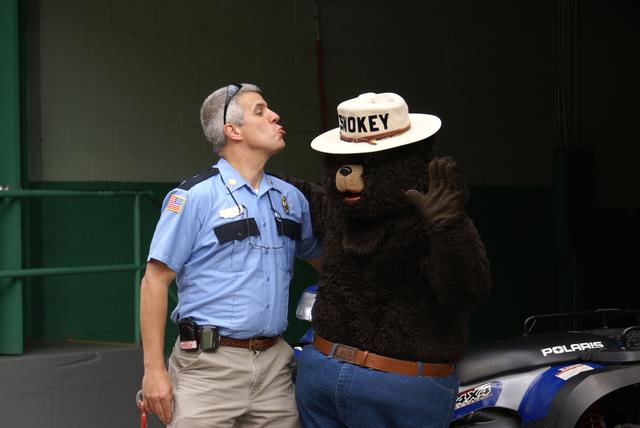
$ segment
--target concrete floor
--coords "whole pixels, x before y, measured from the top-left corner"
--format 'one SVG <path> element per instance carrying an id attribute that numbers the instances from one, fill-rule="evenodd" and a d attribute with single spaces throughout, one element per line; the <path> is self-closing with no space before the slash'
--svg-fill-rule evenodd
<path id="1" fill-rule="evenodd" d="M 135 402 L 135 395 L 140 387 L 142 374 L 142 350 L 136 345 L 68 342 L 61 343 L 31 344 L 25 347 L 25 353 L 20 356 L 0 356 L 0 426 L 10 428 L 91 428 L 140 427 L 140 421 Z M 150 416 L 146 425 L 150 428 L 162 427 L 155 416 Z"/>

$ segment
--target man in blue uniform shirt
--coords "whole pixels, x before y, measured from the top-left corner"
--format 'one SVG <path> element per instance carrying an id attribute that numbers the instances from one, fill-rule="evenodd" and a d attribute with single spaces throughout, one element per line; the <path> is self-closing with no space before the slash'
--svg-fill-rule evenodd
<path id="1" fill-rule="evenodd" d="M 299 425 L 290 372 L 293 349 L 280 337 L 287 325 L 288 290 L 293 271 L 294 256 L 308 260 L 315 268 L 319 266 L 320 246 L 312 233 L 308 202 L 295 187 L 264 172 L 266 161 L 285 147 L 284 130 L 276 113 L 270 109 L 256 86 L 248 84 L 233 84 L 214 91 L 204 102 L 201 109 L 201 122 L 205 135 L 221 160 L 208 170 L 185 181 L 167 195 L 151 245 L 146 271 L 141 286 L 141 326 L 144 354 L 143 396 L 145 408 L 171 427 L 184 428 L 248 426 L 263 427 L 293 427 Z M 169 360 L 169 370 L 165 369 L 163 351 L 168 286 L 176 278 L 179 302 L 171 317 L 180 327 L 180 334 Z"/>

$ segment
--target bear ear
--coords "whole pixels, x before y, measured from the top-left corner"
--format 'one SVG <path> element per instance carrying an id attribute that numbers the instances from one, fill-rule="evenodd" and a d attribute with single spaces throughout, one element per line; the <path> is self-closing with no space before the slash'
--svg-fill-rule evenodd
<path id="1" fill-rule="evenodd" d="M 325 214 L 327 207 L 326 198 L 327 178 L 326 176 L 321 184 L 305 182 L 304 190 L 300 189 L 308 200 L 310 208 L 310 214 L 312 223 L 313 233 L 318 239 L 323 239 L 325 232 L 325 225 L 327 221 Z"/>

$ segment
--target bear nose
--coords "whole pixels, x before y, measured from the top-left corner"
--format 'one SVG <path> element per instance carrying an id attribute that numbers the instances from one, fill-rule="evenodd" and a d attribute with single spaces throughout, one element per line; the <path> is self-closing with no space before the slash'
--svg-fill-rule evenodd
<path id="1" fill-rule="evenodd" d="M 352 173 L 352 168 L 348 166 L 344 166 L 339 169 L 339 172 L 342 176 L 346 176 Z"/>

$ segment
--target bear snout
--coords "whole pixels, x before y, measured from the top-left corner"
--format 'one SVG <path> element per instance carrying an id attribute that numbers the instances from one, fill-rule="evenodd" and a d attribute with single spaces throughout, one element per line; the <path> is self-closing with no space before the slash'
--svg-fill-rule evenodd
<path id="1" fill-rule="evenodd" d="M 337 190 L 342 193 L 360 193 L 364 191 L 363 170 L 363 165 L 341 165 L 336 172 L 336 178 L 335 178 Z"/>

